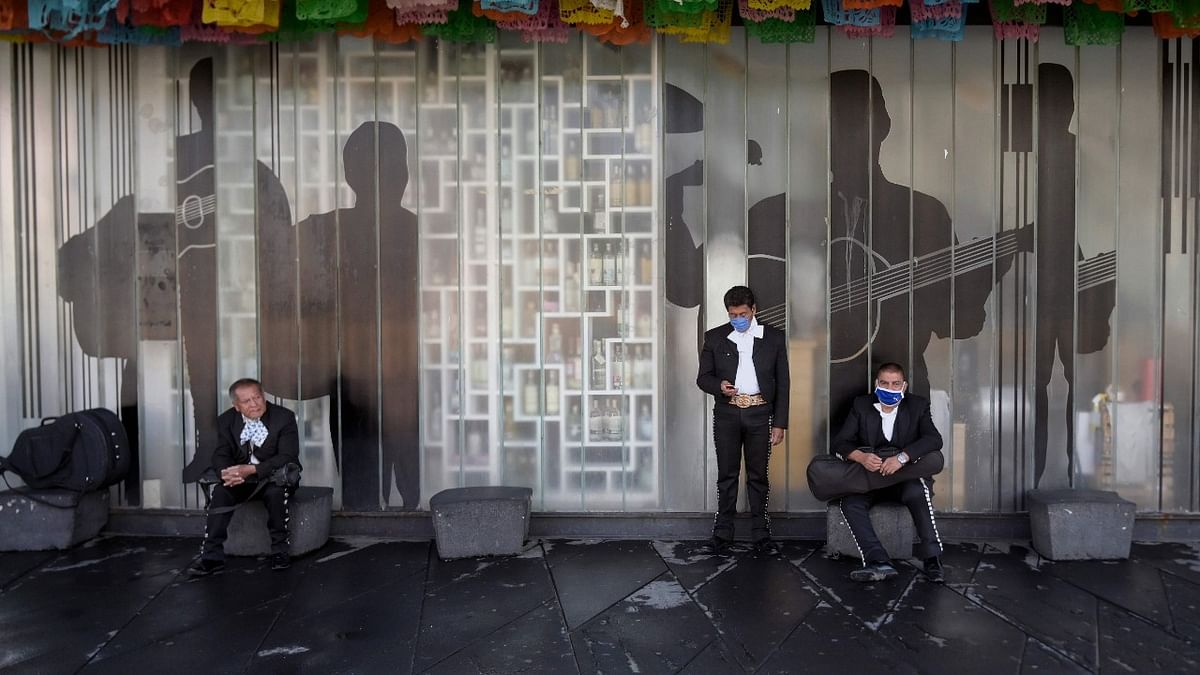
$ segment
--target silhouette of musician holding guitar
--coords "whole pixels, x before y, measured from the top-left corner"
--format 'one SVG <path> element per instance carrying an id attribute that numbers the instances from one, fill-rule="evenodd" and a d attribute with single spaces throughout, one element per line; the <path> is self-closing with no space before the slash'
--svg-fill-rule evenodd
<path id="1" fill-rule="evenodd" d="M 987 319 L 985 306 L 993 285 L 993 262 L 997 279 L 1007 271 L 1017 250 L 1029 249 L 1028 228 L 959 244 L 945 206 L 933 197 L 887 179 L 879 163 L 880 146 L 889 133 L 891 122 L 879 82 L 865 70 L 842 70 L 831 74 L 831 145 L 830 340 L 831 358 L 830 389 L 831 423 L 838 424 L 846 416 L 853 398 L 869 389 L 872 362 L 910 362 L 909 390 L 928 398 L 930 386 L 924 353 L 933 335 L 963 339 L 978 335 Z M 951 299 L 951 278 L 955 280 Z"/>

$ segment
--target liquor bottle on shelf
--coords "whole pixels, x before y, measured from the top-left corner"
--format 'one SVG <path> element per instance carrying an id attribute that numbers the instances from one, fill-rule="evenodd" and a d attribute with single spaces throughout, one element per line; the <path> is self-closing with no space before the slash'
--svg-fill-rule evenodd
<path id="1" fill-rule="evenodd" d="M 651 337 L 651 320 L 649 312 L 641 311 L 637 316 L 635 325 L 636 333 L 639 337 Z"/>
<path id="2" fill-rule="evenodd" d="M 591 389 L 603 389 L 606 385 L 606 367 L 607 363 L 602 341 L 596 338 L 593 342 L 593 350 L 591 376 Z"/>
<path id="3" fill-rule="evenodd" d="M 525 337 L 532 337 L 536 336 L 537 328 L 537 323 L 539 318 L 536 306 L 533 300 L 529 300 L 526 304 L 524 316 L 522 318 L 522 323 L 525 327 Z"/>
<path id="4" fill-rule="evenodd" d="M 593 193 L 592 203 L 593 223 L 593 228 L 596 233 L 604 234 L 610 232 L 610 224 L 606 207 L 604 190 L 600 189 Z"/>
<path id="5" fill-rule="evenodd" d="M 545 371 L 546 379 L 546 388 L 545 393 L 546 397 L 545 410 L 547 416 L 558 416 L 560 409 L 560 405 L 559 396 L 560 394 L 558 370 L 549 370 Z"/>
<path id="6" fill-rule="evenodd" d="M 435 389 L 432 395 L 432 399 L 431 412 L 429 417 L 425 422 L 430 438 L 436 440 L 440 440 L 442 435 L 442 423 L 443 412 L 441 402 L 441 392 Z"/>
<path id="7" fill-rule="evenodd" d="M 514 385 L 514 374 L 513 351 L 511 347 L 505 347 L 502 351 L 502 357 L 503 387 L 505 392 L 511 392 Z"/>
<path id="8" fill-rule="evenodd" d="M 559 264 L 558 249 L 554 242 L 550 240 L 543 241 L 542 261 L 543 279 L 545 284 L 557 287 L 559 276 Z"/>
<path id="9" fill-rule="evenodd" d="M 525 378 L 525 383 L 523 389 L 523 413 L 527 416 L 537 416 L 539 404 L 538 397 L 538 382 L 536 374 L 532 372 L 527 372 Z"/>
<path id="10" fill-rule="evenodd" d="M 581 422 L 579 405 L 576 403 L 572 403 L 569 414 L 569 418 L 567 426 L 567 437 L 569 441 L 577 441 L 581 440 Z"/>
<path id="11" fill-rule="evenodd" d="M 639 169 L 637 182 L 638 204 L 641 206 L 651 206 L 653 199 L 653 187 L 651 167 L 647 164 L 642 164 Z"/>
<path id="12" fill-rule="evenodd" d="M 483 260 L 486 256 L 487 231 L 486 218 L 486 211 L 482 206 L 476 209 L 474 221 L 471 223 L 472 231 L 472 257 L 476 260 Z"/>
<path id="13" fill-rule="evenodd" d="M 616 399 L 609 399 L 608 408 L 604 421 L 605 438 L 610 441 L 620 440 L 622 435 L 622 420 Z"/>
<path id="14" fill-rule="evenodd" d="M 638 154 L 650 154 L 652 145 L 654 141 L 654 131 L 652 122 L 653 116 L 651 106 L 647 104 L 643 104 L 639 111 L 638 120 L 635 130 L 635 143 Z"/>
<path id="15" fill-rule="evenodd" d="M 604 256 L 600 256 L 600 243 L 593 241 L 588 259 L 588 286 L 600 286 L 604 281 Z"/>
<path id="16" fill-rule="evenodd" d="M 652 275 L 653 263 L 652 248 L 650 242 L 644 242 L 638 246 L 639 267 L 640 271 L 638 283 L 648 285 L 652 283 Z"/>
<path id="17" fill-rule="evenodd" d="M 515 432 L 515 421 L 513 411 L 513 402 L 511 398 L 506 397 L 504 407 L 504 422 L 503 426 L 504 432 L 507 437 L 512 437 Z"/>
<path id="18" fill-rule="evenodd" d="M 564 160 L 564 179 L 570 181 L 578 181 L 581 176 L 580 170 L 581 166 L 581 159 L 579 141 L 578 135 L 568 132 Z"/>
<path id="19" fill-rule="evenodd" d="M 555 205 L 553 197 L 547 196 L 545 199 L 545 206 L 543 211 L 542 220 L 543 231 L 547 233 L 558 233 L 558 211 Z"/>
<path id="20" fill-rule="evenodd" d="M 566 362 L 567 388 L 577 392 L 582 389 L 582 373 L 581 338 L 577 338 L 575 344 L 573 353 L 567 357 Z"/>
<path id="21" fill-rule="evenodd" d="M 501 289 L 501 332 L 503 337 L 511 338 L 513 334 L 513 327 L 516 322 L 516 318 L 514 314 L 511 293 L 511 289 Z"/>
<path id="22" fill-rule="evenodd" d="M 610 196 L 610 203 L 615 207 L 621 207 L 624 203 L 624 188 L 623 173 L 621 165 L 619 161 L 613 165 L 609 182 Z"/>
<path id="23" fill-rule="evenodd" d="M 617 333 L 618 337 L 624 338 L 628 337 L 628 319 L 623 300 L 624 294 L 618 292 L 615 296 L 615 311 L 617 322 Z"/>
<path id="24" fill-rule="evenodd" d="M 562 361 L 563 357 L 563 341 L 559 323 L 552 324 L 550 333 L 547 340 L 547 361 L 551 363 L 558 363 Z"/>
<path id="25" fill-rule="evenodd" d="M 468 433 L 467 440 L 467 454 L 469 458 L 477 459 L 482 458 L 484 454 L 483 439 L 482 433 L 476 428 L 472 428 Z"/>
<path id="26" fill-rule="evenodd" d="M 612 373 L 612 389 L 622 389 L 624 382 L 625 350 L 625 344 L 618 343 L 613 345 L 613 358 L 610 370 Z"/>
<path id="27" fill-rule="evenodd" d="M 653 439 L 653 420 L 651 407 L 649 402 L 643 401 L 639 408 L 639 412 L 637 422 L 638 435 L 640 440 L 648 441 Z"/>
<path id="28" fill-rule="evenodd" d="M 573 261 L 568 261 L 566 265 L 566 274 L 564 279 L 563 292 L 563 302 L 564 310 L 569 312 L 578 311 L 579 307 L 580 282 L 579 273 L 579 267 L 577 263 Z"/>
<path id="29" fill-rule="evenodd" d="M 589 440 L 594 441 L 598 441 L 603 440 L 605 433 L 605 419 L 598 399 L 592 398 L 589 419 Z"/>
<path id="30" fill-rule="evenodd" d="M 601 284 L 605 286 L 611 286 L 616 284 L 616 273 L 618 261 L 613 249 L 612 242 L 605 243 L 605 248 L 602 265 L 602 279 Z"/>

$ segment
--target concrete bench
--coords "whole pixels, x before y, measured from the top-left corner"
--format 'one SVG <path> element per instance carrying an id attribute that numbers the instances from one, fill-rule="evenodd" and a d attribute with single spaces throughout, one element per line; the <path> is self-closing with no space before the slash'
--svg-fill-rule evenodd
<path id="1" fill-rule="evenodd" d="M 1129 557 L 1134 526 L 1135 504 L 1110 491 L 1061 489 L 1027 491 L 1027 499 L 1034 550 L 1050 560 L 1104 560 L 1125 559 Z"/>
<path id="2" fill-rule="evenodd" d="M 870 516 L 875 532 L 889 557 L 895 559 L 906 559 L 912 556 L 915 531 L 909 511 L 903 504 L 881 503 L 871 508 Z M 861 559 L 861 553 L 839 507 L 834 503 L 827 508 L 827 540 L 826 549 L 828 554 L 837 554 Z"/>
<path id="3" fill-rule="evenodd" d="M 532 489 L 519 487 L 485 486 L 442 490 L 430 499 L 430 507 L 439 557 L 447 559 L 493 555 L 510 555 L 520 553 L 529 530 Z"/>
<path id="4" fill-rule="evenodd" d="M 302 555 L 320 548 L 329 540 L 332 507 L 333 489 L 326 487 L 301 486 L 291 496 L 288 503 L 289 511 L 288 525 L 290 537 L 290 552 L 293 557 Z M 235 510 L 228 531 L 228 538 L 224 545 L 225 553 L 235 556 L 257 556 L 270 554 L 270 542 L 265 504 L 256 499 Z"/>
<path id="5" fill-rule="evenodd" d="M 56 508 L 33 500 L 15 491 L 0 492 L 0 551 L 29 551 L 66 549 L 95 537 L 107 522 L 109 514 L 109 490 L 88 492 L 82 495 L 66 490 L 21 490 L 42 501 L 64 506 L 76 505 L 72 508 Z"/>

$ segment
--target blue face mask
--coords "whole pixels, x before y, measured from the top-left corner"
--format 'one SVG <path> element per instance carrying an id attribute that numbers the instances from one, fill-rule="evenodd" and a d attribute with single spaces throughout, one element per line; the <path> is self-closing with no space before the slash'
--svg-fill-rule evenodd
<path id="1" fill-rule="evenodd" d="M 876 387 L 875 394 L 880 403 L 887 406 L 895 406 L 903 399 L 903 392 L 896 392 L 885 389 L 881 387 Z"/>
<path id="2" fill-rule="evenodd" d="M 750 326 L 751 322 L 750 318 L 737 317 L 730 320 L 730 322 L 736 331 L 741 332 L 745 332 Z"/>

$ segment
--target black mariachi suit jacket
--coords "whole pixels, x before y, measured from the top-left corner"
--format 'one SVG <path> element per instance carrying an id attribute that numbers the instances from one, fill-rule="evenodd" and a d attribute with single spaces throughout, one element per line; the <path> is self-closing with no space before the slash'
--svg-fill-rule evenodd
<path id="1" fill-rule="evenodd" d="M 878 401 L 873 394 L 860 396 L 855 398 L 848 416 L 830 446 L 831 452 L 845 459 L 854 450 L 861 447 L 880 448 L 890 446 L 905 451 L 912 460 L 916 460 L 926 453 L 941 449 L 943 444 L 942 438 L 932 421 L 929 399 L 906 393 L 899 405 L 891 441 L 884 437 L 880 412 L 873 405 Z"/>
<path id="2" fill-rule="evenodd" d="M 291 410 L 268 402 L 262 420 L 269 431 L 263 447 L 255 449 L 254 453 L 259 462 L 256 475 L 264 481 L 277 469 L 288 463 L 299 463 L 299 450 L 298 433 L 295 415 Z M 218 416 L 218 443 L 214 453 L 212 466 L 218 472 L 231 466 L 250 463 L 248 447 L 240 443 L 240 436 L 245 425 L 241 414 L 233 407 Z"/>
<path id="3" fill-rule="evenodd" d="M 787 354 L 787 341 L 783 331 L 761 324 L 763 328 L 763 338 L 755 338 L 752 358 L 761 393 L 772 408 L 772 419 L 771 426 L 783 429 L 788 428 L 790 381 Z M 696 382 L 698 387 L 705 392 L 714 396 L 719 403 L 727 400 L 720 388 L 723 379 L 735 383 L 739 360 L 739 355 L 736 344 L 727 337 L 735 330 L 729 323 L 706 331 L 699 361 L 699 371 Z"/>

